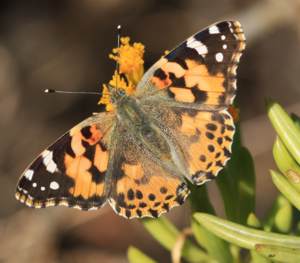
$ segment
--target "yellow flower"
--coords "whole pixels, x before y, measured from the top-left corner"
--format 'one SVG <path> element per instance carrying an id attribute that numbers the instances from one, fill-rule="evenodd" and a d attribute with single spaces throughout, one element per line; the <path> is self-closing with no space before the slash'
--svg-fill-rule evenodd
<path id="1" fill-rule="evenodd" d="M 115 71 L 114 76 L 113 74 L 112 80 L 109 81 L 109 85 L 116 87 L 119 89 L 123 89 L 128 95 L 132 94 L 132 93 L 135 89 L 135 88 L 131 82 L 128 82 L 128 83 Z M 102 96 L 100 99 L 99 104 L 105 104 L 106 106 L 106 110 L 109 111 L 113 110 L 115 108 L 114 107 L 110 100 L 110 93 L 108 88 L 106 84 L 103 84 Z"/>
<path id="2" fill-rule="evenodd" d="M 144 46 L 140 43 L 133 43 L 133 45 L 130 44 L 130 37 L 121 37 L 121 46 L 118 48 L 114 48 L 109 56 L 112 59 L 119 62 L 120 68 L 120 73 L 125 74 L 126 78 L 130 81 L 136 86 L 140 80 L 144 73 L 144 62 L 143 58 L 144 52 Z"/>
<path id="3" fill-rule="evenodd" d="M 130 37 L 121 37 L 121 44 L 119 48 L 114 48 L 109 56 L 109 58 L 113 59 L 119 63 L 119 73 L 115 72 L 112 78 L 109 83 L 110 85 L 120 89 L 124 90 L 126 94 L 131 94 L 135 89 L 138 83 L 142 77 L 144 73 L 144 62 L 143 58 L 144 52 L 144 46 L 140 43 L 136 43 L 130 44 Z M 110 111 L 114 109 L 114 107 L 110 100 L 110 94 L 107 85 L 103 84 L 102 96 L 98 104 L 106 104 L 106 110 Z M 123 74 L 122 76 L 119 74 Z"/>

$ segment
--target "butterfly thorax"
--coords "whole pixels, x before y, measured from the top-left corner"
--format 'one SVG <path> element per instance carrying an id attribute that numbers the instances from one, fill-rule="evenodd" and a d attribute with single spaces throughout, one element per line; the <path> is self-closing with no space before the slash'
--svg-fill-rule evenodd
<path id="1" fill-rule="evenodd" d="M 135 137 L 136 141 L 140 142 L 147 150 L 157 157 L 161 159 L 165 159 L 171 160 L 171 156 L 169 146 L 162 131 L 157 127 L 149 117 L 141 108 L 137 99 L 132 96 L 124 95 L 123 99 L 118 101 L 116 109 L 117 111 L 117 117 L 120 125 L 129 131 Z"/>

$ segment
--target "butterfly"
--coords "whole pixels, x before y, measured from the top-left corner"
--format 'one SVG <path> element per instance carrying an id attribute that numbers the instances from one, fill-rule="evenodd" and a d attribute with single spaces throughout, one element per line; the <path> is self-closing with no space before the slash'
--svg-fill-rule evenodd
<path id="1" fill-rule="evenodd" d="M 145 217 L 156 217 L 183 203 L 189 194 L 187 180 L 196 185 L 200 185 L 216 177 L 230 158 L 232 141 L 235 129 L 233 119 L 228 110 L 234 99 L 236 92 L 236 71 L 240 57 L 245 47 L 245 39 L 241 25 L 236 21 L 223 21 L 212 25 L 190 37 L 170 52 L 161 58 L 145 73 L 133 94 L 129 95 L 110 85 L 111 101 L 115 107 L 114 111 L 96 113 L 74 127 L 41 153 L 25 171 L 20 178 L 17 187 L 16 198 L 28 206 L 38 208 L 61 205 L 86 210 L 98 209 L 108 202 L 116 213 L 126 218 Z"/>

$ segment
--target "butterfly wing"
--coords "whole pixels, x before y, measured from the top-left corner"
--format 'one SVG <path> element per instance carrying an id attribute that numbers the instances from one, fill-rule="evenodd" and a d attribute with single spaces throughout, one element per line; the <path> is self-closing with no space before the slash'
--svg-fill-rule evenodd
<path id="1" fill-rule="evenodd" d="M 234 134 L 234 122 L 227 108 L 233 101 L 236 90 L 236 70 L 241 54 L 245 47 L 245 39 L 240 23 L 232 21 L 225 21 L 213 25 L 192 36 L 152 66 L 143 78 L 138 87 L 137 97 L 140 99 L 143 110 L 149 114 L 153 120 L 163 124 L 162 130 L 166 131 L 179 147 L 184 157 L 188 172 L 185 176 L 196 184 L 201 184 L 215 177 L 229 159 L 231 155 L 231 146 Z"/>
<path id="2" fill-rule="evenodd" d="M 218 108 L 225 107 L 231 104 L 234 98 L 236 90 L 236 70 L 241 54 L 245 47 L 245 38 L 240 23 L 236 21 L 226 21 L 214 24 L 190 37 L 168 54 L 162 57 L 158 62 L 154 64 L 144 76 L 138 86 L 138 94 L 149 93 L 143 98 L 153 99 L 157 96 L 161 99 L 169 99 L 194 108 L 203 109 Z"/>
<path id="3" fill-rule="evenodd" d="M 28 167 L 20 178 L 17 187 L 16 198 L 28 206 L 37 208 L 60 205 L 78 208 L 83 210 L 99 208 L 105 203 L 107 194 L 105 184 L 105 175 L 108 164 L 109 151 L 108 147 L 112 126 L 113 114 L 107 113 L 100 113 L 87 119 L 73 128 L 40 154 L 34 162 Z"/>
<path id="4" fill-rule="evenodd" d="M 145 217 L 156 217 L 176 206 L 181 205 L 189 194 L 189 191 L 183 177 L 178 174 L 167 169 L 161 161 L 150 153 L 134 134 L 130 133 L 125 129 L 118 132 L 124 135 L 118 138 L 117 146 L 109 175 L 111 179 L 111 190 L 109 198 L 109 202 L 116 213 L 126 218 Z M 165 158 L 165 164 L 168 158 Z"/>

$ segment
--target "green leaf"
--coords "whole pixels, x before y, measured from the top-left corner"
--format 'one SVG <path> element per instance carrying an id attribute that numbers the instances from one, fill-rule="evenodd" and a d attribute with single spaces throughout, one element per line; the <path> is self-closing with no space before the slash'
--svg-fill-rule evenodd
<path id="1" fill-rule="evenodd" d="M 229 249 L 229 244 L 223 240 L 213 234 L 199 224 L 196 220 L 192 220 L 192 228 L 194 235 L 195 238 L 198 243 L 207 250 L 208 254 L 218 262 L 223 263 L 229 263 L 233 262 L 233 259 Z"/>
<path id="2" fill-rule="evenodd" d="M 260 255 L 259 253 L 254 250 L 252 250 L 250 251 L 251 257 L 251 263 L 270 263 L 273 261 L 271 261 L 264 256 Z"/>
<path id="3" fill-rule="evenodd" d="M 192 211 L 195 212 L 206 212 L 211 214 L 215 214 L 214 208 L 213 207 L 208 196 L 207 191 L 206 185 L 198 186 L 189 183 L 189 188 L 191 191 L 189 198 L 191 206 Z"/>
<path id="4" fill-rule="evenodd" d="M 287 233 L 290 231 L 292 223 L 293 216 L 292 213 L 292 207 L 290 203 L 286 198 L 281 195 L 279 195 L 276 199 L 264 225 L 264 230 L 269 231 L 274 231 L 282 233 Z"/>
<path id="5" fill-rule="evenodd" d="M 300 249 L 300 238 L 281 234 L 274 233 L 270 233 L 265 231 L 253 229 L 248 227 L 219 218 L 215 216 L 203 213 L 195 213 L 194 218 L 203 226 L 214 234 L 223 239 L 233 244 L 243 248 L 250 249 L 255 249 L 255 244 L 267 244 L 287 247 Z"/>
<path id="6" fill-rule="evenodd" d="M 294 113 L 293 114 L 292 112 L 291 117 L 294 122 L 296 126 L 299 130 L 300 132 L 300 117 Z"/>
<path id="7" fill-rule="evenodd" d="M 300 167 L 298 164 L 290 154 L 283 143 L 280 138 L 277 137 L 273 147 L 273 153 L 274 159 L 279 169 L 287 178 L 292 185 L 300 192 Z"/>
<path id="8" fill-rule="evenodd" d="M 127 257 L 129 262 L 132 263 L 155 263 L 158 262 L 154 260 L 149 257 L 143 253 L 143 252 L 136 248 L 132 246 L 130 246 L 127 251 Z"/>
<path id="9" fill-rule="evenodd" d="M 211 257 L 217 260 L 217 262 L 232 262 L 232 257 L 229 250 L 229 246 L 221 239 L 217 237 L 208 231 L 199 224 L 194 220 L 192 220 L 192 229 L 196 240 L 201 246 L 207 250 Z M 190 184 L 189 187 L 191 191 L 190 200 L 192 211 L 199 211 L 214 214 L 214 209 L 210 202 L 210 200 L 208 196 L 207 191 L 206 185 L 201 186 L 197 186 Z"/>
<path id="10" fill-rule="evenodd" d="M 223 199 L 224 203 L 225 210 L 227 218 L 233 221 L 241 223 L 246 224 L 248 215 L 255 210 L 255 177 L 254 164 L 251 156 L 248 150 L 244 147 L 233 147 L 233 152 L 232 157 L 226 168 L 220 174 L 217 179 L 217 183 Z"/>
<path id="11" fill-rule="evenodd" d="M 283 262 L 289 262 L 293 263 L 300 262 L 300 249 L 298 248 L 294 248 L 282 247 L 273 245 L 263 244 L 258 244 L 254 247 L 259 254 L 264 256 L 272 260 Z"/>
<path id="12" fill-rule="evenodd" d="M 275 171 L 271 170 L 270 172 L 271 174 L 272 180 L 275 185 L 282 194 L 299 210 L 300 210 L 300 194 L 294 186 L 288 181 L 284 175 Z"/>
<path id="13" fill-rule="evenodd" d="M 250 213 L 247 219 L 247 225 L 254 228 L 261 228 L 262 226 L 259 220 L 254 213 Z"/>
<path id="14" fill-rule="evenodd" d="M 162 246 L 170 251 L 172 250 L 180 234 L 176 227 L 167 219 L 163 217 L 156 219 L 147 218 L 141 220 L 144 226 L 147 230 Z M 211 258 L 199 248 L 193 244 L 190 240 L 186 240 L 183 247 L 182 252 L 182 257 L 186 259 L 189 262 L 214 262 Z"/>
<path id="15" fill-rule="evenodd" d="M 262 225 L 260 221 L 256 216 L 254 213 L 250 213 L 247 220 L 247 225 L 254 228 L 259 229 L 263 226 Z M 250 250 L 251 258 L 251 262 L 254 263 L 269 263 L 270 261 L 264 257 L 260 255 L 254 250 Z"/>
<path id="16" fill-rule="evenodd" d="M 282 141 L 288 150 L 297 162 L 300 164 L 300 131 L 286 111 L 277 103 L 273 102 L 268 102 L 268 115 L 274 128 Z"/>

